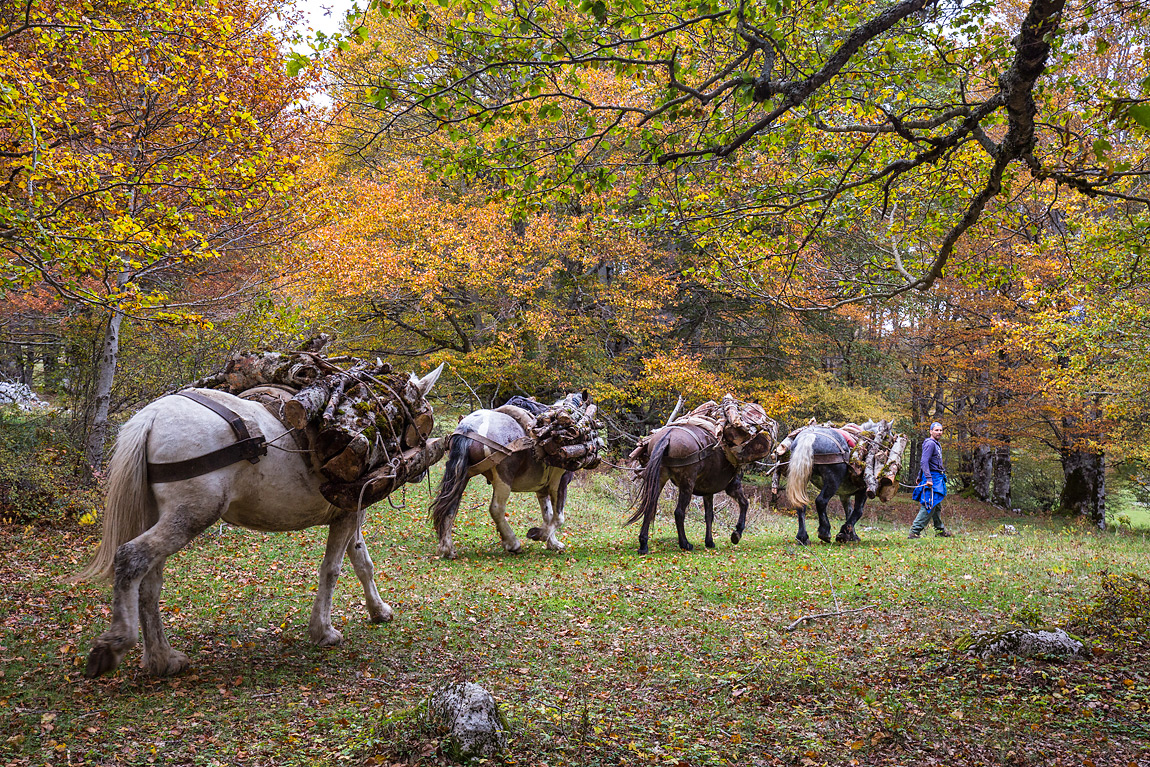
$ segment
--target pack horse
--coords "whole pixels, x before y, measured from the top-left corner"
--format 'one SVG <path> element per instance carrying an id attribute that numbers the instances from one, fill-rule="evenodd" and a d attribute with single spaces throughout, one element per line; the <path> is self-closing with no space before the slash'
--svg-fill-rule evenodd
<path id="1" fill-rule="evenodd" d="M 907 440 L 906 435 L 894 433 L 890 421 L 866 421 L 862 426 L 848 424 L 840 428 L 828 425 L 808 425 L 788 435 L 776 449 L 781 462 L 776 471 L 787 477 L 786 494 L 788 504 L 797 510 L 798 525 L 797 542 L 803 545 L 810 543 L 805 521 L 805 512 L 811 501 L 806 488 L 813 476 L 821 491 L 813 501 L 819 520 L 817 535 L 824 542 L 830 543 L 830 523 L 827 508 L 831 498 L 838 496 L 843 506 L 845 520 L 836 537 L 837 542 L 860 541 L 854 528 L 862 515 L 867 499 L 877 497 L 885 504 L 898 492 L 898 476 Z"/>
<path id="2" fill-rule="evenodd" d="M 568 396 L 549 407 L 522 397 L 514 397 L 500 408 L 476 410 L 462 419 L 451 437 L 446 465 L 439 489 L 430 509 L 430 515 L 438 540 L 438 555 L 445 559 L 454 559 L 457 555 L 453 537 L 453 527 L 468 481 L 475 476 L 484 476 L 492 488 L 489 513 L 499 533 L 503 549 L 514 554 L 522 552 L 522 544 L 507 520 L 505 509 L 511 492 L 534 492 L 540 506 L 543 526 L 528 529 L 527 538 L 544 542 L 548 550 L 563 551 L 565 547 L 557 535 L 563 524 L 567 490 L 575 468 L 593 468 L 598 462 L 599 445 L 590 394 L 585 390 Z M 567 421 L 575 444 L 558 445 L 553 437 L 558 433 L 559 420 Z M 550 456 L 544 446 L 555 449 Z M 548 424 L 553 414 L 560 418 Z"/>
<path id="3" fill-rule="evenodd" d="M 694 495 L 703 498 L 705 530 L 705 547 L 713 549 L 714 494 L 722 491 L 737 502 L 740 515 L 729 540 L 735 545 L 739 542 L 745 529 L 749 503 L 740 483 L 743 467 L 766 456 L 774 449 L 778 423 L 767 417 L 760 405 L 740 403 L 729 393 L 719 403 L 707 401 L 685 416 L 675 420 L 673 413 L 668 425 L 647 436 L 629 456 L 643 467 L 638 473 L 640 489 L 636 510 L 625 524 L 642 521 L 639 537 L 638 555 L 648 554 L 649 530 L 655 518 L 662 489 L 669 480 L 679 489 L 674 515 L 680 550 L 690 551 L 694 548 L 686 536 L 685 525 L 686 511 Z"/>
<path id="4" fill-rule="evenodd" d="M 143 631 L 142 667 L 154 675 L 178 674 L 190 664 L 187 656 L 169 646 L 158 607 L 165 561 L 217 521 L 265 532 L 295 531 L 323 524 L 329 527 L 325 553 L 319 569 L 319 583 L 309 619 L 309 637 L 320 646 L 340 644 L 342 635 L 331 623 L 331 598 L 346 554 L 364 588 L 369 619 L 377 624 L 392 618 L 392 608 L 381 599 L 374 581 L 374 567 L 363 538 L 364 509 L 347 510 L 332 505 L 321 492 L 322 477 L 303 450 L 277 448 L 291 431 L 262 404 L 214 389 L 191 389 L 192 396 L 166 395 L 142 408 L 121 428 L 110 464 L 102 540 L 92 561 L 76 578 L 113 578 L 112 625 L 95 640 L 87 661 L 86 675 L 93 678 L 116 668 Z M 237 427 L 268 444 L 266 455 L 243 455 L 236 461 L 182 479 L 177 467 L 191 466 L 206 455 L 225 454 L 237 441 Z M 420 397 L 427 396 L 443 366 L 421 378 L 411 375 L 408 383 Z M 220 408 L 234 416 L 231 420 L 221 417 Z"/>

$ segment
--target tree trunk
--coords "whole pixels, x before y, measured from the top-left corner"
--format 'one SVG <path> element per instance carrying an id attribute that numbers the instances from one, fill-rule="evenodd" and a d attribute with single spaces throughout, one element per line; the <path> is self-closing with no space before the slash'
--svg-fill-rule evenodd
<path id="1" fill-rule="evenodd" d="M 1100 529 L 1105 529 L 1105 454 L 1100 452 L 1077 450 L 1069 450 L 1064 452 L 1061 459 L 1065 480 L 1060 500 L 1060 508 L 1068 513 L 1085 516 Z"/>
<path id="2" fill-rule="evenodd" d="M 44 387 L 44 391 L 48 393 L 57 393 L 59 389 L 60 379 L 59 362 L 58 357 L 59 351 L 59 347 L 53 344 L 47 347 L 42 356 Z"/>
<path id="3" fill-rule="evenodd" d="M 967 397 L 956 398 L 954 420 L 954 429 L 957 439 L 958 454 L 957 477 L 962 490 L 969 488 L 973 484 L 974 474 L 974 465 L 972 445 L 972 435 L 970 427 L 970 415 L 967 405 Z"/>
<path id="4" fill-rule="evenodd" d="M 1009 510 L 1013 509 L 1011 491 L 1012 479 L 1011 434 L 1005 429 L 997 434 L 997 446 L 994 452 L 994 485 L 992 501 L 995 505 Z M 995 397 L 995 407 L 999 421 L 1006 419 L 1006 412 L 1012 402 L 1013 394 L 1007 383 L 1009 379 L 1008 371 L 1012 366 L 1005 351 L 998 351 L 998 378 Z"/>
<path id="5" fill-rule="evenodd" d="M 111 392 L 118 360 L 120 337 L 120 331 L 123 315 L 117 312 L 112 314 L 106 328 L 100 353 L 95 362 L 93 415 L 86 448 L 86 455 L 89 466 L 94 471 L 99 471 L 102 466 L 110 405 Z"/>
<path id="6" fill-rule="evenodd" d="M 1011 486 L 1012 476 L 1011 453 L 1011 438 L 1009 434 L 1000 434 L 999 438 L 1000 444 L 994 452 L 994 461 L 993 465 L 994 479 L 993 495 L 991 502 L 997 506 L 1007 509 L 1012 509 Z"/>
<path id="7" fill-rule="evenodd" d="M 992 448 L 988 443 L 987 412 L 989 401 L 989 386 L 990 372 L 985 364 L 979 371 L 977 389 L 972 402 L 972 422 L 971 426 L 972 446 L 972 484 L 975 495 L 979 500 L 987 503 L 990 499 L 990 487 L 992 471 Z"/>

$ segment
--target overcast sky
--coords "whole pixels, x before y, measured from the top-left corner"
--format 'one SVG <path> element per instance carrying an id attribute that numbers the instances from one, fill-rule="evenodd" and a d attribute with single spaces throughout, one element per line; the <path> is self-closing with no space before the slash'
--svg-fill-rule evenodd
<path id="1" fill-rule="evenodd" d="M 302 25 L 301 32 L 306 34 L 308 29 L 319 31 L 329 34 L 337 31 L 353 4 L 353 0 L 296 0 L 295 7 L 304 12 L 306 19 Z M 360 5 L 362 7 L 367 4 L 361 0 Z"/>

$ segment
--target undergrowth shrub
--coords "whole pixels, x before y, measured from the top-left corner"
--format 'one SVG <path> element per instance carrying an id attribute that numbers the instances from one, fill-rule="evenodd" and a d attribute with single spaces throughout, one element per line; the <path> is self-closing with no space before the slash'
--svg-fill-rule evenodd
<path id="1" fill-rule="evenodd" d="M 1080 635 L 1101 638 L 1120 646 L 1134 646 L 1150 647 L 1150 580 L 1131 573 L 1114 574 L 1104 573 L 1093 601 L 1067 626 L 1068 630 Z"/>
<path id="2" fill-rule="evenodd" d="M 84 475 L 82 451 L 72 443 L 62 415 L 54 411 L 24 412 L 14 408 L 0 408 L 0 521 L 7 523 L 30 523 L 54 526 L 74 524 L 83 518 L 93 519 L 99 504 L 99 495 L 94 483 Z"/>

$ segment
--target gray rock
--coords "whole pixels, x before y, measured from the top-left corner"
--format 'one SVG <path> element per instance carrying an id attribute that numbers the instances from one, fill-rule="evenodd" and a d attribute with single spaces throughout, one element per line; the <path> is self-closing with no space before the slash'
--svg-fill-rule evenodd
<path id="1" fill-rule="evenodd" d="M 449 756 L 458 761 L 468 761 L 476 758 L 493 756 L 506 748 L 506 732 L 498 706 L 492 695 L 478 684 L 467 682 L 447 686 L 435 692 L 431 697 L 430 706 L 432 717 L 438 725 L 447 731 Z"/>
<path id="2" fill-rule="evenodd" d="M 1000 632 L 978 632 L 969 637 L 959 647 L 970 654 L 983 659 L 999 655 L 1014 655 L 1022 657 L 1051 656 L 1067 657 L 1088 656 L 1089 650 L 1084 643 L 1061 629 L 1018 629 Z"/>

